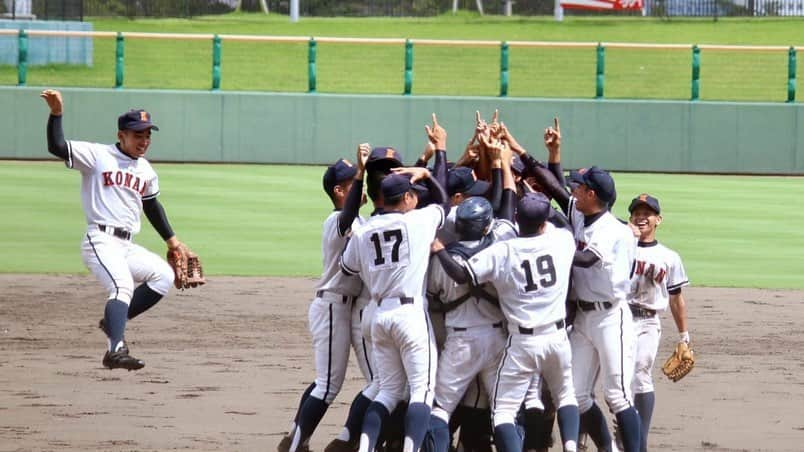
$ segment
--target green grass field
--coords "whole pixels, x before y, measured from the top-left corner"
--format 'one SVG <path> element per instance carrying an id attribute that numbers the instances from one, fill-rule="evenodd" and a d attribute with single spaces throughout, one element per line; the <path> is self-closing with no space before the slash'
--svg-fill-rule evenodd
<path id="1" fill-rule="evenodd" d="M 463 13 L 429 18 L 304 18 L 296 25 L 279 15 L 235 14 L 184 19 L 90 19 L 97 31 L 129 31 L 273 35 L 508 40 L 585 41 L 720 44 L 804 45 L 804 21 L 800 18 L 781 19 L 725 18 L 715 22 L 709 19 L 597 18 L 570 17 L 558 24 L 552 18 L 481 16 Z M 785 101 L 787 93 L 787 51 L 759 52 L 707 51 L 702 54 L 701 99 L 712 100 Z M 204 41 L 127 39 L 125 87 L 205 90 L 211 87 L 211 42 Z M 690 95 L 691 53 L 686 50 L 636 50 L 608 49 L 606 63 L 606 98 L 688 99 Z M 513 49 L 510 54 L 510 96 L 593 98 L 595 91 L 595 49 Z M 404 50 L 402 46 L 318 44 L 318 91 L 332 93 L 402 93 Z M 301 92 L 307 91 L 307 44 L 245 43 L 224 41 L 222 56 L 222 90 Z M 497 96 L 499 92 L 499 50 L 495 48 L 455 48 L 417 46 L 415 50 L 413 94 Z M 28 84 L 35 86 L 69 86 L 110 87 L 114 85 L 114 39 L 95 38 L 93 68 L 63 66 L 28 67 Z M 17 84 L 16 66 L 0 66 L 0 85 Z M 798 73 L 804 69 L 799 61 Z"/>
<path id="2" fill-rule="evenodd" d="M 321 269 L 320 237 L 322 222 L 332 208 L 319 186 L 323 167 L 250 165 L 156 164 L 163 202 L 176 233 L 202 255 L 209 275 L 317 276 Z M 665 213 L 658 237 L 681 254 L 693 285 L 702 286 L 782 288 L 804 288 L 804 260 L 799 256 L 804 242 L 804 211 L 795 208 L 804 195 L 802 178 L 640 174 L 616 174 L 619 198 L 614 212 L 624 218 L 630 198 L 646 190 L 661 199 Z M 57 162 L 24 162 L 0 161 L 0 199 L 4 220 L 0 225 L 1 273 L 85 273 L 78 248 L 85 228 L 80 202 L 80 175 Z M 146 219 L 137 242 L 162 255 L 165 247 Z M 362 212 L 366 216 L 370 210 L 365 206 Z"/>

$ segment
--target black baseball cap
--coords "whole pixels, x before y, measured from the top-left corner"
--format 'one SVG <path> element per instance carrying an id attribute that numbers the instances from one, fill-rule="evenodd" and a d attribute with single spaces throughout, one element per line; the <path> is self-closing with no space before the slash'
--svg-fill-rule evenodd
<path id="1" fill-rule="evenodd" d="M 374 147 L 367 158 L 366 167 L 368 170 L 377 169 L 386 169 L 403 166 L 402 157 L 399 152 L 392 147 Z"/>
<path id="2" fill-rule="evenodd" d="M 660 214 L 661 212 L 660 204 L 658 199 L 646 193 L 643 193 L 633 199 L 630 204 L 628 210 L 631 214 L 639 205 L 645 205 L 655 212 L 656 214 Z"/>
<path id="3" fill-rule="evenodd" d="M 526 168 L 524 163 L 518 155 L 514 155 L 511 164 L 511 168 L 512 172 L 518 175 L 523 175 Z"/>
<path id="4" fill-rule="evenodd" d="M 150 129 L 158 131 L 159 129 L 151 120 L 151 115 L 147 111 L 140 109 L 132 109 L 118 117 L 118 130 L 127 130 L 142 131 L 148 129 Z"/>
<path id="5" fill-rule="evenodd" d="M 408 175 L 392 173 L 385 177 L 381 182 L 381 192 L 386 203 L 391 202 L 392 203 L 405 193 L 411 191 L 413 187 L 410 181 L 410 176 Z"/>
<path id="6" fill-rule="evenodd" d="M 576 185 L 583 184 L 583 174 L 589 169 L 585 168 L 580 168 L 576 170 L 571 170 L 566 178 L 567 183 L 571 186 L 574 184 Z"/>
<path id="7" fill-rule="evenodd" d="M 616 190 L 614 180 L 608 172 L 596 166 L 592 166 L 586 171 L 581 174 L 582 184 L 595 191 L 598 198 L 606 203 L 611 204 L 616 200 Z"/>
<path id="8" fill-rule="evenodd" d="M 483 196 L 488 192 L 490 185 L 488 182 L 481 180 L 476 180 L 475 176 L 472 169 L 468 167 L 456 167 L 448 172 L 447 181 L 447 192 L 451 196 L 457 193 L 462 193 L 468 196 Z"/>
<path id="9" fill-rule="evenodd" d="M 549 199 L 543 194 L 539 192 L 528 192 L 517 202 L 517 221 L 520 223 L 526 223 L 532 225 L 539 225 L 549 218 L 551 208 Z"/>
<path id="10" fill-rule="evenodd" d="M 345 181 L 352 179 L 357 173 L 357 167 L 347 160 L 343 159 L 340 159 L 328 167 L 325 172 L 323 178 L 323 187 L 326 193 L 332 195 L 335 186 Z"/>

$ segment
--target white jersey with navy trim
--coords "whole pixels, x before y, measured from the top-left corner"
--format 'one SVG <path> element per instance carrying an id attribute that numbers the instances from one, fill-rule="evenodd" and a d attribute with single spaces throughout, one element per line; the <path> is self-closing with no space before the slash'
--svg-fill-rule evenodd
<path id="1" fill-rule="evenodd" d="M 134 234 L 140 231 L 141 223 L 142 201 L 154 198 L 160 193 L 157 175 L 147 160 L 142 157 L 134 159 L 121 152 L 117 146 L 79 141 L 68 141 L 68 157 L 65 163 L 67 167 L 80 171 L 82 175 L 81 195 L 83 208 L 88 225 L 105 225 L 124 229 Z"/>
<path id="2" fill-rule="evenodd" d="M 520 237 L 496 243 L 470 258 L 467 267 L 474 284 L 492 282 L 499 293 L 501 307 L 508 322 L 526 328 L 534 328 L 555 323 L 566 316 L 565 300 L 569 283 L 570 271 L 575 249 L 572 236 L 567 230 L 556 228 L 548 223 L 543 234 L 531 237 Z"/>
<path id="3" fill-rule="evenodd" d="M 605 212 L 589 226 L 584 226 L 584 216 L 575 206 L 575 198 L 571 196 L 569 207 L 569 220 L 574 232 L 578 251 L 589 250 L 597 256 L 599 261 L 587 268 L 575 266 L 572 271 L 574 293 L 578 299 L 586 301 L 607 301 L 626 300 L 631 289 L 631 271 L 635 255 L 636 241 L 630 228 L 622 223 L 609 212 Z"/>
<path id="4" fill-rule="evenodd" d="M 447 327 L 465 328 L 496 323 L 504 319 L 499 307 L 486 300 L 479 299 L 473 296 L 460 306 L 446 313 L 444 322 Z M 466 295 L 469 290 L 468 284 L 457 284 L 452 278 L 448 276 L 439 262 L 437 256 L 432 256 L 428 273 L 427 294 L 440 300 L 445 303 L 452 302 Z M 490 232 L 493 243 L 517 237 L 516 226 L 508 220 L 495 220 Z M 481 287 L 492 296 L 497 296 L 497 291 L 492 285 L 487 284 Z M 459 264 L 464 262 L 463 256 L 451 255 Z M 477 246 L 480 241 L 463 242 L 469 247 Z"/>
<path id="5" fill-rule="evenodd" d="M 633 275 L 631 280 L 632 288 L 629 298 L 629 303 L 658 311 L 663 311 L 667 309 L 669 302 L 669 292 L 688 285 L 689 283 L 680 255 L 657 241 L 647 244 L 641 243 L 637 246 Z"/>
<path id="6" fill-rule="evenodd" d="M 329 215 L 323 225 L 322 246 L 323 273 L 316 286 L 316 291 L 331 291 L 342 295 L 353 296 L 358 296 L 362 289 L 362 282 L 359 277 L 345 275 L 340 269 L 339 259 L 348 240 L 348 233 L 341 236 L 338 221 L 341 211 L 337 209 Z M 365 221 L 358 215 L 353 222 L 350 230 L 354 230 Z"/>
<path id="7" fill-rule="evenodd" d="M 444 221 L 444 212 L 442 206 L 433 204 L 404 214 L 392 212 L 371 217 L 362 227 L 355 231 L 341 258 L 341 268 L 349 274 L 359 274 L 367 288 L 373 300 L 398 297 L 408 297 L 423 298 L 426 272 L 429 261 L 430 244 Z"/>

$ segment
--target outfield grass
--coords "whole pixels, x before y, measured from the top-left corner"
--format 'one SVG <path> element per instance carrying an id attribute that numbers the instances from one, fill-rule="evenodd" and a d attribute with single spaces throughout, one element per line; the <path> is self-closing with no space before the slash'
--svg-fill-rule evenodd
<path id="1" fill-rule="evenodd" d="M 570 17 L 560 24 L 551 18 L 480 16 L 464 13 L 430 18 L 304 18 L 296 25 L 279 15 L 235 14 L 184 19 L 92 19 L 94 30 L 278 35 L 507 40 L 585 41 L 722 44 L 804 45 L 804 20 L 800 18 L 725 18 L 713 23 L 712 19 L 597 18 Z M 787 51 L 759 52 L 706 51 L 702 53 L 701 99 L 715 100 L 782 101 L 786 99 Z M 127 39 L 125 83 L 126 87 L 206 90 L 211 87 L 211 42 L 143 39 Z M 691 54 L 686 50 L 634 50 L 608 49 L 606 64 L 606 98 L 688 99 L 690 95 Z M 403 88 L 403 46 L 318 44 L 318 91 L 333 93 L 401 93 Z M 222 90 L 301 92 L 307 91 L 307 44 L 244 43 L 223 41 Z M 510 54 L 510 96 L 593 98 L 595 91 L 595 50 L 513 49 Z M 413 94 L 497 96 L 499 92 L 499 50 L 494 48 L 453 48 L 417 46 L 415 50 Z M 114 39 L 96 38 L 93 68 L 63 66 L 29 67 L 28 85 L 109 87 L 114 85 Z M 18 75 L 14 66 L 0 66 L 0 84 L 16 85 Z"/>
<path id="2" fill-rule="evenodd" d="M 323 167 L 248 165 L 155 164 L 160 180 L 161 200 L 178 235 L 202 255 L 209 275 L 318 276 L 321 269 L 320 235 L 322 222 L 332 209 L 319 184 Z M 804 195 L 802 178 L 778 177 L 709 176 L 641 174 L 615 174 L 620 199 L 614 212 L 624 218 L 629 198 L 646 190 L 660 198 L 665 214 L 658 238 L 681 254 L 691 280 L 697 286 L 804 288 L 804 260 L 799 256 L 804 239 L 804 211 L 795 208 Z M 4 206 L 4 220 L 0 225 L 0 244 L 4 257 L 0 264 L 0 273 L 85 273 L 78 251 L 85 225 L 80 204 L 80 175 L 57 162 L 20 162 L 0 161 L 0 205 Z M 146 219 L 137 242 L 161 254 L 165 247 Z M 367 216 L 369 209 L 364 207 L 362 213 Z"/>

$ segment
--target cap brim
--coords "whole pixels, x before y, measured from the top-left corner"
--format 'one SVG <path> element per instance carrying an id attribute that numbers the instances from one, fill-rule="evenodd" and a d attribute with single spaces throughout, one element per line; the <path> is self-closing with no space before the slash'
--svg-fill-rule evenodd
<path id="1" fill-rule="evenodd" d="M 138 131 L 142 131 L 150 129 L 155 131 L 159 131 L 159 129 L 156 125 L 152 124 L 138 124 L 129 127 L 126 129 L 131 130 Z"/>
<path id="2" fill-rule="evenodd" d="M 628 209 L 629 213 L 633 213 L 634 210 L 638 207 L 642 205 L 646 206 L 647 207 L 654 212 L 658 214 L 660 214 L 660 210 L 658 210 L 653 206 L 648 203 L 648 202 L 637 199 L 631 202 Z"/>
<path id="3" fill-rule="evenodd" d="M 488 191 L 490 187 L 491 183 L 481 180 L 477 180 L 469 190 L 463 193 L 469 196 L 481 196 L 485 195 Z"/>

